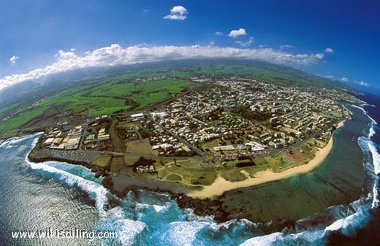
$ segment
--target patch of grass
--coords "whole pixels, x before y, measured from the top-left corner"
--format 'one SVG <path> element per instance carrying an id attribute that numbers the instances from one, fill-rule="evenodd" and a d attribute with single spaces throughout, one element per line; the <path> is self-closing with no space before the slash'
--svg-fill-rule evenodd
<path id="1" fill-rule="evenodd" d="M 122 157 L 114 157 L 112 158 L 111 167 L 111 172 L 114 173 L 119 172 L 122 168 L 124 165 L 124 158 Z"/>
<path id="2" fill-rule="evenodd" d="M 112 140 L 113 147 L 113 151 L 118 152 L 124 152 L 125 148 L 124 142 L 123 142 L 119 136 L 117 131 L 116 128 L 117 121 L 113 121 L 109 129 L 110 136 Z"/>
<path id="3" fill-rule="evenodd" d="M 127 110 L 130 108 L 127 106 L 108 106 L 108 107 L 100 109 L 101 110 L 91 110 L 89 115 L 92 117 L 100 116 L 105 115 L 109 115 L 117 111 L 123 110 Z"/>
<path id="4" fill-rule="evenodd" d="M 182 179 L 179 175 L 173 174 L 169 174 L 166 178 L 167 180 L 174 181 L 182 181 Z"/>
<path id="5" fill-rule="evenodd" d="M 197 168 L 185 167 L 187 166 L 183 165 L 180 167 L 176 167 L 175 165 L 171 165 L 170 167 L 165 168 L 161 171 L 161 175 L 164 174 L 165 170 L 169 173 L 176 174 L 179 176 L 183 177 L 182 183 L 185 185 L 187 184 L 194 185 L 210 185 L 213 183 L 217 176 L 215 169 L 211 168 Z"/>
<path id="6" fill-rule="evenodd" d="M 112 156 L 108 155 L 102 155 L 97 158 L 96 157 L 95 164 L 96 165 L 100 167 L 107 167 L 110 163 Z"/>
<path id="7" fill-rule="evenodd" d="M 124 155 L 124 160 L 126 165 L 131 166 L 137 161 L 139 160 L 140 156 L 130 156 L 126 155 L 125 157 Z"/>
<path id="8" fill-rule="evenodd" d="M 152 154 L 151 147 L 148 140 L 143 139 L 139 139 L 141 140 L 129 141 L 127 143 L 126 152 L 132 153 L 145 154 Z"/>
<path id="9" fill-rule="evenodd" d="M 241 169 L 237 168 L 233 168 L 231 169 L 227 169 L 222 171 L 221 174 L 222 177 L 227 180 L 233 182 L 243 181 L 247 179 L 247 177 L 246 177 L 242 174 L 240 172 Z"/>
<path id="10" fill-rule="evenodd" d="M 9 113 L 10 113 L 18 108 L 21 104 L 20 102 L 18 103 L 17 103 L 7 106 L 3 108 L 0 108 L 0 116 L 4 116 L 8 114 Z"/>
<path id="11" fill-rule="evenodd" d="M 1 122 L 0 126 L 0 130 L 1 130 L 5 131 L 19 128 L 29 121 L 38 116 L 42 114 L 45 110 L 45 109 L 43 106 L 42 108 L 38 108 L 33 110 L 27 111 L 24 112 L 16 115 L 7 120 L 8 121 Z"/>

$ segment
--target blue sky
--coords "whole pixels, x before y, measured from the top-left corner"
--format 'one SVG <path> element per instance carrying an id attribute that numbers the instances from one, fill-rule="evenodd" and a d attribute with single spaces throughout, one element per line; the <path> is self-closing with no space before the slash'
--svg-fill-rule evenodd
<path id="1" fill-rule="evenodd" d="M 117 44 L 124 49 L 132 46 L 155 47 L 154 52 L 159 53 L 160 47 L 169 46 L 173 49 L 197 45 L 206 49 L 211 46 L 221 48 L 231 47 L 241 50 L 252 50 L 243 57 L 253 54 L 253 58 L 261 57 L 265 60 L 298 67 L 309 72 L 338 79 L 346 78 L 349 83 L 368 89 L 380 88 L 379 56 L 380 30 L 380 2 L 375 0 L 364 1 L 344 0 L 331 1 L 279 0 L 246 1 L 236 0 L 232 1 L 198 0 L 137 0 L 133 1 L 123 0 L 69 0 L 65 1 L 35 0 L 20 0 L 16 1 L 0 0 L 0 79 L 0 83 L 8 83 L 4 76 L 15 74 L 24 74 L 39 68 L 44 68 L 61 60 L 60 67 L 69 62 L 78 62 L 82 65 L 90 60 L 92 64 L 100 64 L 94 57 L 82 60 L 77 57 L 86 57 L 86 51 L 90 52 Z M 246 34 L 235 37 L 228 36 L 233 29 L 238 35 L 240 27 L 246 31 L 239 34 Z M 173 52 L 187 57 L 184 50 Z M 214 54 L 225 50 L 213 50 L 207 53 Z M 19 81 L 25 77 L 19 76 L 11 81 Z M 113 54 L 124 51 L 117 47 Z M 43 74 L 56 71 L 56 66 Z M 173 14 L 169 11 L 176 6 L 184 7 L 174 9 Z M 162 59 L 168 58 L 171 51 L 167 53 Z M 152 51 L 144 50 L 144 56 Z M 283 59 L 291 54 L 292 58 Z"/>

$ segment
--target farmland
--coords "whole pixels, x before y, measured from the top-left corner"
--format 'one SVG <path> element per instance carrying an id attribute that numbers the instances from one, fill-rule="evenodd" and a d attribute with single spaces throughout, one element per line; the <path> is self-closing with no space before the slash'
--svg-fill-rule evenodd
<path id="1" fill-rule="evenodd" d="M 40 100 L 36 106 L 28 110 L 23 111 L 11 117 L 7 120 L 1 123 L 0 130 L 9 130 L 21 127 L 29 121 L 36 117 L 40 116 L 44 113 L 51 112 L 59 112 L 69 114 L 75 114 L 82 113 L 86 116 L 93 117 L 109 114 L 121 110 L 138 109 L 167 100 L 176 96 L 191 85 L 186 80 L 152 80 L 141 82 L 129 82 L 120 78 L 113 79 L 109 79 L 95 86 L 92 84 L 79 85 Z"/>

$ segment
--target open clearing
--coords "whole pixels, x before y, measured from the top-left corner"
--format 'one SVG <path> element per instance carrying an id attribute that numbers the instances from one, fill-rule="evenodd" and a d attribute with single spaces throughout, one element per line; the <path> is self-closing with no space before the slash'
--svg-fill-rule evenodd
<path id="1" fill-rule="evenodd" d="M 139 139 L 139 140 L 129 141 L 127 142 L 126 147 L 126 151 L 127 153 L 146 154 L 152 154 L 151 146 L 150 145 L 147 139 Z"/>

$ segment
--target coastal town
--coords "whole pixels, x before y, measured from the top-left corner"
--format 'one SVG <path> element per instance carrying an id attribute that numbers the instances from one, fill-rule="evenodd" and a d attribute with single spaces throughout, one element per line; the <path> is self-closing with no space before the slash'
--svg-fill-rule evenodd
<path id="1" fill-rule="evenodd" d="M 43 148 L 57 151 L 66 151 L 97 152 L 108 155 L 120 154 L 141 156 L 148 159 L 173 158 L 196 158 L 204 162 L 221 163 L 234 163 L 238 167 L 247 167 L 255 164 L 253 160 L 258 156 L 268 156 L 283 152 L 292 152 L 312 139 L 322 145 L 327 143 L 333 131 L 339 122 L 350 117 L 350 112 L 341 102 L 350 102 L 358 100 L 353 96 L 340 90 L 320 88 L 287 86 L 265 83 L 251 79 L 235 77 L 192 77 L 190 82 L 199 85 L 193 89 L 158 107 L 146 109 L 136 112 L 125 111 L 93 118 L 87 118 L 83 124 L 77 125 L 72 125 L 68 122 L 61 123 L 55 127 L 49 128 L 41 139 Z M 156 167 L 151 165 L 145 168 L 135 169 L 141 172 L 156 173 Z"/>

